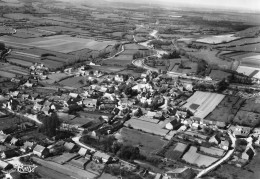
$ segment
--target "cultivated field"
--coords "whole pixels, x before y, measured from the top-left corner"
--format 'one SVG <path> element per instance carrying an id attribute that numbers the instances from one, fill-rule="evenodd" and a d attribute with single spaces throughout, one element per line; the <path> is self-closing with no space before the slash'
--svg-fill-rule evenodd
<path id="1" fill-rule="evenodd" d="M 155 134 L 161 136 L 165 136 L 169 131 L 170 130 L 162 129 L 162 127 L 158 124 L 156 124 L 144 121 L 137 119 L 131 118 L 133 119 L 131 119 L 124 124 L 125 126 L 129 127 L 129 126 L 133 128 L 138 130 L 138 129 L 148 133 Z"/>
<path id="2" fill-rule="evenodd" d="M 245 75 L 260 79 L 260 74 L 259 72 L 260 68 L 257 68 L 245 66 L 239 66 L 237 70 L 235 70 L 239 73 L 245 74 Z"/>
<path id="3" fill-rule="evenodd" d="M 145 154 L 156 153 L 162 146 L 166 144 L 166 141 L 162 140 L 160 137 L 145 133 L 133 129 L 125 128 L 125 127 L 121 129 L 118 134 L 116 134 L 117 139 L 127 145 L 131 145 L 139 147 L 140 150 Z"/>
<path id="4" fill-rule="evenodd" d="M 192 146 L 189 150 L 189 151 L 185 153 L 182 159 L 191 164 L 194 164 L 200 167 L 206 167 L 210 166 L 210 165 L 218 160 L 218 158 L 216 158 L 212 157 L 197 153 L 197 148 Z"/>
<path id="5" fill-rule="evenodd" d="M 194 116 L 202 118 L 202 119 L 206 117 L 209 113 L 213 111 L 218 104 L 224 99 L 225 95 L 215 93 L 205 92 L 196 91 L 187 101 L 187 102 L 183 107 L 187 108 L 193 112 L 194 114 Z"/>
<path id="6" fill-rule="evenodd" d="M 239 38 L 241 37 L 236 37 L 232 34 L 226 34 L 228 35 L 224 35 L 212 36 L 199 39 L 196 40 L 196 42 L 200 42 L 204 43 L 215 44 L 227 42 L 238 39 Z"/>

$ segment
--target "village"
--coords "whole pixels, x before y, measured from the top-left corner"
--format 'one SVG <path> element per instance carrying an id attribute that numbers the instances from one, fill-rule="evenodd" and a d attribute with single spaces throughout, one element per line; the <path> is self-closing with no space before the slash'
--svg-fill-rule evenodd
<path id="1" fill-rule="evenodd" d="M 139 77 L 128 75 L 111 74 L 100 71 L 91 71 L 87 65 L 66 69 L 62 72 L 48 72 L 48 68 L 41 64 L 36 64 L 30 68 L 31 74 L 28 79 L 14 79 L 5 82 L 5 86 L 1 87 L 1 132 L 0 136 L 1 148 L 1 159 L 0 166 L 3 171 L 3 175 L 22 175 L 29 177 L 32 173 L 18 173 L 14 168 L 20 165 L 36 165 L 35 171 L 39 175 L 54 177 L 65 177 L 72 176 L 78 178 L 110 178 L 127 175 L 137 178 L 171 179 L 176 177 L 188 179 L 205 175 L 216 168 L 225 161 L 237 167 L 242 167 L 250 162 L 256 154 L 256 148 L 260 143 L 260 128 L 252 126 L 245 127 L 237 122 L 219 121 L 208 119 L 221 104 L 224 100 L 232 100 L 225 90 L 223 94 L 206 91 L 195 91 L 191 83 L 184 83 L 178 78 L 167 75 L 149 71 L 142 73 Z M 54 81 L 51 87 L 39 85 L 54 75 L 64 75 L 76 77 L 83 76 L 85 87 L 79 88 L 57 85 Z M 252 124 L 258 121 L 256 116 Z M 15 90 L 14 84 L 19 84 Z M 260 104 L 256 100 L 256 105 Z"/>

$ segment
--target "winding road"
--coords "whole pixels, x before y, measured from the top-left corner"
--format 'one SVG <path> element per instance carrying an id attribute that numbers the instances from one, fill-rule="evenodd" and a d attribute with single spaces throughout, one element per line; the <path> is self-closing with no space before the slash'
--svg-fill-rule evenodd
<path id="1" fill-rule="evenodd" d="M 203 170 L 199 173 L 198 174 L 196 177 L 196 178 L 200 178 L 204 175 L 205 175 L 209 172 L 213 170 L 227 160 L 231 157 L 235 150 L 236 146 L 236 139 L 230 131 L 229 130 L 228 134 L 232 142 L 232 149 L 227 152 L 225 156 L 218 161 L 207 168 Z"/>

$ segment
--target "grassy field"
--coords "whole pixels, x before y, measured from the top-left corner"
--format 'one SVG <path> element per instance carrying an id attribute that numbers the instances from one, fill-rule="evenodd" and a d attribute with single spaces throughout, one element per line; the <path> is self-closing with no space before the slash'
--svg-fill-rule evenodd
<path id="1" fill-rule="evenodd" d="M 232 67 L 232 61 L 223 60 L 218 57 L 217 56 L 218 52 L 219 51 L 215 50 L 204 49 L 202 50 L 191 52 L 186 52 L 189 54 L 192 56 L 193 56 L 199 59 L 203 59 L 204 60 L 210 64 L 215 64 L 223 68 L 227 69 L 231 69 Z"/>
<path id="2" fill-rule="evenodd" d="M 244 100 L 238 97 L 234 96 L 226 96 L 206 118 L 207 120 L 216 121 L 220 121 L 229 123 L 232 121 L 240 107 Z"/>
<path id="3" fill-rule="evenodd" d="M 143 154 L 149 154 L 154 153 L 160 149 L 165 143 L 166 145 L 166 141 L 162 140 L 161 137 L 156 136 L 138 131 L 133 129 L 123 128 L 122 128 L 119 133 L 118 138 L 121 141 L 125 144 L 127 145 L 131 145 L 139 147 Z"/>

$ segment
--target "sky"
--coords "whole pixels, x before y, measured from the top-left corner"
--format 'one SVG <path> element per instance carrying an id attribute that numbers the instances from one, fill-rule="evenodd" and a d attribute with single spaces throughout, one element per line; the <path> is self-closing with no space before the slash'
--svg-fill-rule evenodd
<path id="1" fill-rule="evenodd" d="M 149 3 L 156 4 L 167 5 L 170 7 L 176 7 L 180 5 L 190 7 L 195 7 L 199 8 L 204 7 L 202 8 L 219 9 L 226 9 L 247 11 L 256 12 L 260 12 L 260 0 L 99 0 L 98 1 L 115 2 L 123 2 L 140 3 L 144 3 L 151 4 Z M 77 2 L 91 2 L 91 0 L 61 0 L 60 1 L 72 2 L 70 3 Z M 96 1 L 98 0 L 92 0 L 92 1 Z"/>
<path id="2" fill-rule="evenodd" d="M 247 10 L 260 12 L 260 0 L 130 0 L 132 1 L 126 0 L 107 0 L 109 1 L 113 1 L 132 2 L 142 2 L 147 3 L 151 2 L 152 3 L 165 4 L 165 3 L 173 5 L 175 4 L 179 4 L 186 5 L 190 7 L 205 7 L 214 9 L 217 8 L 221 8 L 237 10 Z"/>

